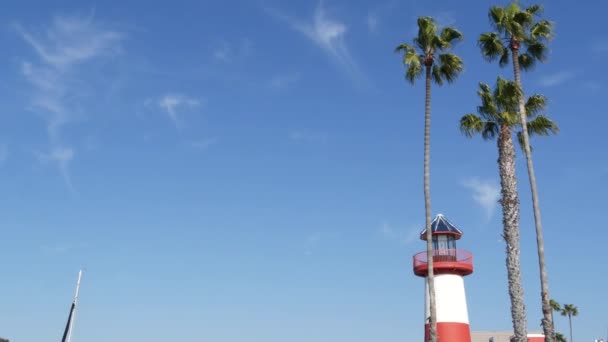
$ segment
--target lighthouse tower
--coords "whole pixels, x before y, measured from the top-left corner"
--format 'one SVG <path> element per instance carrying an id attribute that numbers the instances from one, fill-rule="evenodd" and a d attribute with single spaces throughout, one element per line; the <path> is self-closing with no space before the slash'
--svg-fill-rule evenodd
<path id="1" fill-rule="evenodd" d="M 432 222 L 433 262 L 436 305 L 437 333 L 439 342 L 471 342 L 467 305 L 463 277 L 473 272 L 473 265 L 472 254 L 467 251 L 456 249 L 456 241 L 461 238 L 462 232 L 442 215 L 438 214 Z M 427 278 L 428 272 L 427 251 L 414 254 L 413 261 L 414 274 L 425 278 L 425 300 L 426 304 L 425 317 L 425 342 L 429 342 L 429 328 L 430 308 L 428 294 L 428 282 Z M 426 240 L 426 228 L 420 235 L 421 240 Z"/>

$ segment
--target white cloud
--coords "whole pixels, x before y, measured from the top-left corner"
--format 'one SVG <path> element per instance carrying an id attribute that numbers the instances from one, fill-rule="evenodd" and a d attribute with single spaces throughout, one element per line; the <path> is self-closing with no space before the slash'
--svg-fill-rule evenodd
<path id="1" fill-rule="evenodd" d="M 493 215 L 500 199 L 500 186 L 495 181 L 489 180 L 483 180 L 476 178 L 472 178 L 462 182 L 462 185 L 469 189 L 473 192 L 472 196 L 474 201 L 484 209 L 487 219 L 490 219 Z"/>
<path id="2" fill-rule="evenodd" d="M 367 17 L 367 22 L 368 30 L 371 32 L 376 32 L 378 25 L 378 16 L 374 13 L 369 13 Z"/>
<path id="3" fill-rule="evenodd" d="M 72 246 L 68 244 L 56 244 L 54 245 L 46 245 L 41 248 L 44 253 L 54 255 L 58 255 L 67 253 L 73 249 L 73 246 Z"/>
<path id="4" fill-rule="evenodd" d="M 82 85 L 88 83 L 81 80 L 78 73 L 80 67 L 102 57 L 112 56 L 120 52 L 121 48 L 120 44 L 124 37 L 122 33 L 104 28 L 94 20 L 93 16 L 84 17 L 78 16 L 56 16 L 52 21 L 50 25 L 36 32 L 16 24 L 17 31 L 20 36 L 34 51 L 38 61 L 23 60 L 21 64 L 21 73 L 32 86 L 32 94 L 29 106 L 32 110 L 40 111 L 45 117 L 51 152 L 45 155 L 40 160 L 55 162 L 63 176 L 68 187 L 73 190 L 68 171 L 68 165 L 74 156 L 72 148 L 66 147 L 62 140 L 62 128 L 67 124 L 73 121 L 75 116 L 81 115 L 80 110 L 79 96 L 82 92 Z"/>
<path id="5" fill-rule="evenodd" d="M 192 147 L 199 150 L 206 150 L 212 146 L 213 145 L 217 143 L 216 139 L 203 139 L 205 140 L 192 141 L 188 144 Z"/>
<path id="6" fill-rule="evenodd" d="M 229 62 L 247 56 L 251 51 L 253 46 L 252 42 L 248 39 L 244 39 L 238 43 L 231 43 L 227 41 L 223 40 L 213 46 L 212 50 L 212 54 L 213 58 L 221 62 Z"/>
<path id="7" fill-rule="evenodd" d="M 182 125 L 182 121 L 180 117 L 180 110 L 185 109 L 192 109 L 200 106 L 202 101 L 182 94 L 170 93 L 161 97 L 158 104 L 162 110 L 164 110 L 169 117 L 179 129 Z"/>
<path id="8" fill-rule="evenodd" d="M 213 50 L 213 57 L 218 60 L 223 61 L 228 61 L 231 57 L 232 52 L 230 47 L 227 43 L 223 42 Z"/>
<path id="9" fill-rule="evenodd" d="M 80 17 L 55 17 L 50 27 L 46 29 L 44 34 L 37 37 L 31 34 L 19 26 L 17 28 L 22 37 L 35 51 L 45 64 L 52 66 L 58 69 L 67 68 L 79 63 L 85 62 L 93 58 L 114 53 L 118 51 L 120 46 L 116 44 L 124 37 L 121 33 L 100 28 L 93 20 L 92 16 L 86 18 Z"/>
<path id="10" fill-rule="evenodd" d="M 398 241 L 399 243 L 409 244 L 418 240 L 421 229 L 416 227 L 412 226 L 406 229 L 402 229 L 396 228 L 385 221 L 380 228 L 379 231 L 382 236 L 388 240 Z"/>
<path id="11" fill-rule="evenodd" d="M 298 73 L 291 73 L 289 74 L 277 75 L 271 78 L 268 84 L 271 89 L 280 90 L 286 89 L 287 88 L 298 81 L 300 78 L 300 74 Z"/>
<path id="12" fill-rule="evenodd" d="M 294 141 L 299 142 L 322 142 L 326 141 L 327 138 L 326 134 L 322 133 L 318 133 L 306 131 L 297 130 L 295 131 L 291 131 L 289 134 L 289 138 Z"/>
<path id="13" fill-rule="evenodd" d="M 447 26 L 451 26 L 455 24 L 456 22 L 456 17 L 454 12 L 450 11 L 441 11 L 432 16 L 436 21 L 440 28 Z"/>
<path id="14" fill-rule="evenodd" d="M 326 53 L 342 68 L 354 79 L 360 81 L 362 78 L 362 74 L 353 59 L 345 40 L 345 37 L 348 31 L 348 27 L 342 22 L 329 17 L 322 1 L 320 1 L 315 10 L 311 19 L 304 21 L 287 16 L 275 10 L 266 10 L 273 15 L 288 23 L 291 28 L 302 34 L 314 43 Z"/>
<path id="15" fill-rule="evenodd" d="M 312 255 L 314 251 L 318 246 L 322 239 L 322 237 L 321 233 L 314 233 L 306 237 L 304 244 L 304 254 L 308 256 Z"/>
<path id="16" fill-rule="evenodd" d="M 38 153 L 38 158 L 41 163 L 52 162 L 59 166 L 58 167 L 65 182 L 69 189 L 73 192 L 75 191 L 71 178 L 69 170 L 69 164 L 74 158 L 75 153 L 73 149 L 68 147 L 53 147 L 50 152 L 46 153 Z"/>
<path id="17" fill-rule="evenodd" d="M 7 144 L 0 144 L 0 165 L 4 164 L 8 158 L 9 154 L 9 149 Z"/>
<path id="18" fill-rule="evenodd" d="M 608 53 L 608 41 L 598 41 L 594 43 L 591 48 L 593 52 L 598 53 Z"/>
<path id="19" fill-rule="evenodd" d="M 540 80 L 540 84 L 545 87 L 549 87 L 556 86 L 560 85 L 574 78 L 575 73 L 571 71 L 561 71 L 552 74 L 543 76 Z"/>
<path id="20" fill-rule="evenodd" d="M 603 84 L 600 82 L 591 80 L 583 83 L 583 86 L 587 88 L 590 92 L 595 93 L 596 93 L 603 89 Z"/>

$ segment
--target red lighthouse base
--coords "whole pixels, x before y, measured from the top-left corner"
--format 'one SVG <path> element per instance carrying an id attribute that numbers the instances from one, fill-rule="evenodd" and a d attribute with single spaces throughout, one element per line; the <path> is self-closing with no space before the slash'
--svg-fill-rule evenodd
<path id="1" fill-rule="evenodd" d="M 437 336 L 439 342 L 471 342 L 470 328 L 468 324 L 463 323 L 447 322 L 437 322 Z M 426 323 L 425 328 L 425 342 L 429 342 L 429 337 L 430 325 Z"/>

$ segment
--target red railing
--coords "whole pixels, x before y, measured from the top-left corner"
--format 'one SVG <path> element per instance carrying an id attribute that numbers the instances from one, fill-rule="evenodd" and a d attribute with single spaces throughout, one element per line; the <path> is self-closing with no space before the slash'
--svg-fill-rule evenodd
<path id="1" fill-rule="evenodd" d="M 473 257 L 471 253 L 465 250 L 443 249 L 432 250 L 433 254 L 433 259 L 434 263 L 451 262 L 461 263 L 469 265 L 472 267 L 473 263 Z M 426 266 L 428 260 L 426 251 L 415 254 L 413 257 L 414 268 Z"/>

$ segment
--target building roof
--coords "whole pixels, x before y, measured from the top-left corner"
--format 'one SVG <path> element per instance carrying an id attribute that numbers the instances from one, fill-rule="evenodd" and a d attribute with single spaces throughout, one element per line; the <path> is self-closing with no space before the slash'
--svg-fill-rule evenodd
<path id="1" fill-rule="evenodd" d="M 463 232 L 459 229 L 452 223 L 442 214 L 438 214 L 432 222 L 431 225 L 431 231 L 433 235 L 441 235 L 439 234 L 454 235 L 458 240 L 462 236 Z M 420 234 L 420 240 L 426 240 L 426 227 Z"/>

